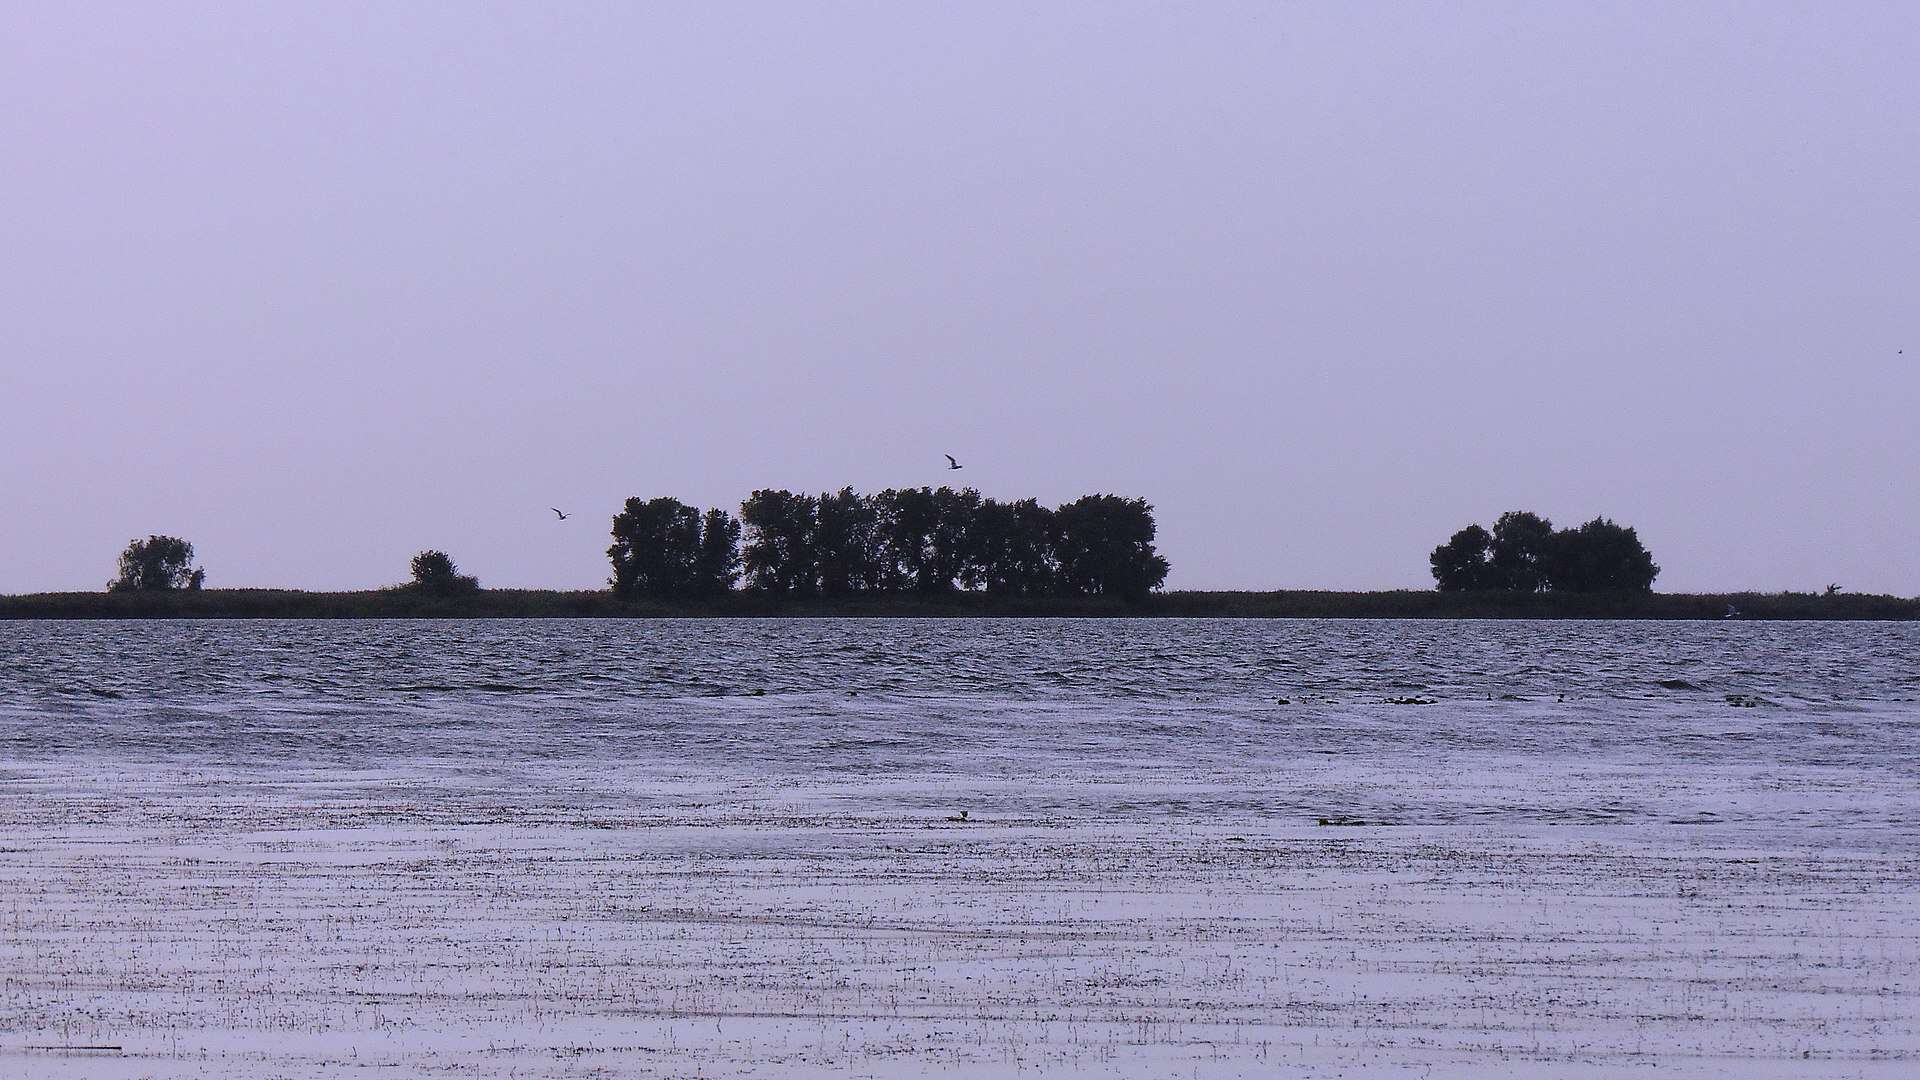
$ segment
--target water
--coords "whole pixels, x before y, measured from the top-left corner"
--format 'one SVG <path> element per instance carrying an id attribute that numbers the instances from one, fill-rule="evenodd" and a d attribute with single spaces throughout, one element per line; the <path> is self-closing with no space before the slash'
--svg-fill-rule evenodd
<path id="1" fill-rule="evenodd" d="M 1654 825 L 1743 830 L 1777 840 L 1875 846 L 1920 841 L 1920 629 L 1909 624 L 1146 620 L 829 620 L 70 622 L 0 624 L 0 750 L 17 779 L 40 775 L 48 765 L 160 766 L 270 777 L 305 769 L 372 770 L 507 796 L 561 785 L 584 805 L 610 784 L 684 801 L 692 785 L 749 786 L 787 810 L 882 818 L 931 814 L 962 804 L 998 819 L 1317 823 L 1322 817 L 1399 825 Z"/>
<path id="2" fill-rule="evenodd" d="M 0 1076 L 99 1077 L 458 1075 L 465 1077 L 964 1075 L 1621 1077 L 1906 1077 L 1920 1058 L 1920 628 L 1896 624 L 816 620 L 0 624 Z"/>

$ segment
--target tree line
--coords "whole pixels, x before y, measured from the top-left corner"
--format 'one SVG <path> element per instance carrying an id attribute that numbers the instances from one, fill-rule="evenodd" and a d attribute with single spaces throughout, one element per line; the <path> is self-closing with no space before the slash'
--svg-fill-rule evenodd
<path id="1" fill-rule="evenodd" d="M 770 594 L 835 597 L 863 594 L 935 594 L 960 590 L 1019 596 L 1141 596 L 1162 586 L 1170 566 L 1156 551 L 1153 508 L 1142 499 L 1098 493 L 1050 509 L 1033 498 L 1004 503 L 967 489 L 919 487 L 862 494 L 848 488 L 815 495 L 772 489 L 756 490 L 733 512 L 689 506 L 672 497 L 630 498 L 612 522 L 612 584 L 617 593 L 663 598 L 714 597 L 742 588 Z M 1550 521 L 1529 511 L 1503 513 L 1490 529 L 1473 523 L 1432 551 L 1429 564 L 1439 591 L 1649 592 L 1660 570 L 1634 531 L 1601 516 L 1574 528 L 1555 529 Z M 157 535 L 128 543 L 109 591 L 200 590 L 206 578 L 187 540 Z M 412 589 L 439 594 L 471 592 L 479 586 L 442 551 L 426 550 L 412 558 Z"/>
<path id="2" fill-rule="evenodd" d="M 754 491 L 741 505 L 738 517 L 722 509 L 701 510 L 673 498 L 629 499 L 613 521 L 612 583 L 617 591 L 663 598 L 722 595 L 739 585 L 759 592 L 804 596 L 971 591 L 1016 595 L 1143 595 L 1162 586 L 1170 566 L 1154 547 L 1156 527 L 1151 506 L 1142 499 L 1100 494 L 1048 509 L 1032 498 L 1007 503 L 943 486 L 885 490 L 869 496 L 847 488 L 817 495 L 770 489 Z"/>
<path id="3" fill-rule="evenodd" d="M 1467 525 L 1430 554 L 1431 570 L 1440 591 L 1581 592 L 1649 592 L 1660 569 L 1634 531 L 1601 516 L 1574 528 L 1555 529 L 1549 520 L 1526 510 L 1504 513 L 1490 530 L 1477 524 Z"/>

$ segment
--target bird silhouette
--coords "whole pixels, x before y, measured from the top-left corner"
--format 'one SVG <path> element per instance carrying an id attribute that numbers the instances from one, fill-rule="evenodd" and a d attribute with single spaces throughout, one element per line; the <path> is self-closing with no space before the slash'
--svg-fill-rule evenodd
<path id="1" fill-rule="evenodd" d="M 958 463 L 951 454 L 944 454 L 949 463 L 948 470 L 951 471 L 961 469 L 965 467 Z"/>
<path id="2" fill-rule="evenodd" d="M 1728 604 L 1725 613 L 1722 617 L 1724 619 L 1732 619 L 1737 617 L 1741 614 L 1735 606 Z"/>
<path id="3" fill-rule="evenodd" d="M 549 507 L 557 516 L 558 520 L 564 520 L 568 519 L 570 515 L 558 509 L 559 508 Z"/>

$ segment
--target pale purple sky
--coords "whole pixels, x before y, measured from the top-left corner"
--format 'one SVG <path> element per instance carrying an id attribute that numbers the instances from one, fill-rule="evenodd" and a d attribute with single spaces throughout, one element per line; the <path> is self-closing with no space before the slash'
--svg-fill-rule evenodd
<path id="1" fill-rule="evenodd" d="M 629 494 L 732 506 L 753 487 L 876 489 L 962 479 L 999 498 L 1119 491 L 1156 504 L 1173 587 L 1428 587 L 1427 552 L 1460 525 L 1528 507 L 1568 525 L 1602 514 L 1635 526 L 1662 564 L 1662 590 L 1811 588 L 1920 594 L 1920 4 L 1117 4 L 8 4 L 0 24 L 0 592 L 101 587 L 128 538 L 161 531 L 193 540 L 215 586 L 363 587 L 402 581 L 414 550 L 442 547 L 487 585 L 596 586 L 606 579 L 607 520 Z"/>

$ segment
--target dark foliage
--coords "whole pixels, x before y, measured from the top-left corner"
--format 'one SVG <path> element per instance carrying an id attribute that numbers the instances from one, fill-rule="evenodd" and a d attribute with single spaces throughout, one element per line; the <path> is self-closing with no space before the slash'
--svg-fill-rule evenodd
<path id="1" fill-rule="evenodd" d="M 915 589 L 924 592 L 943 591 L 938 580 L 933 546 L 937 520 L 937 506 L 932 489 L 924 488 L 882 491 L 874 500 L 881 537 L 881 572 L 887 591 Z"/>
<path id="2" fill-rule="evenodd" d="M 1491 575 L 1489 586 L 1516 592 L 1537 592 L 1548 586 L 1546 566 L 1554 531 L 1550 521 L 1530 512 L 1512 511 L 1501 515 L 1492 529 L 1489 559 Z"/>
<path id="3" fill-rule="evenodd" d="M 704 514 L 673 499 L 630 500 L 614 522 L 614 584 L 621 595 L 669 598 L 726 596 L 742 578 L 747 592 L 798 599 L 811 597 L 844 598 L 911 594 L 930 599 L 973 592 L 1009 596 L 1087 595 L 1137 599 L 1161 587 L 1168 573 L 1167 561 L 1154 550 L 1155 526 L 1151 507 L 1143 500 L 1104 495 L 1086 497 L 1055 511 L 1030 498 L 1009 504 L 983 498 L 975 489 L 919 487 L 863 495 L 849 488 L 816 496 L 775 489 L 757 490 L 742 504 L 738 520 L 716 509 Z"/>
<path id="4" fill-rule="evenodd" d="M 1631 527 L 1620 526 L 1605 518 L 1597 518 L 1574 529 L 1558 531 L 1553 535 L 1545 561 L 1547 576 L 1554 590 L 1568 592 L 1648 592 L 1660 570 Z"/>
<path id="5" fill-rule="evenodd" d="M 1444 544 L 1434 549 L 1430 556 L 1431 570 L 1440 591 L 1446 592 L 1483 590 L 1492 587 L 1493 572 L 1490 560 L 1492 536 L 1486 529 L 1476 524 L 1460 529 Z"/>
<path id="6" fill-rule="evenodd" d="M 477 590 L 479 585 L 477 578 L 461 574 L 451 557 L 443 551 L 429 549 L 418 553 L 411 560 L 412 587 L 426 592 L 448 594 Z"/>
<path id="7" fill-rule="evenodd" d="M 928 591 L 948 591 L 968 582 L 977 581 L 982 577 L 977 541 L 978 516 L 982 503 L 979 493 L 971 488 L 957 490 L 943 486 L 932 493 L 933 527 L 929 536 L 929 561 L 920 587 Z"/>
<path id="8" fill-rule="evenodd" d="M 1054 512 L 1033 499 L 1004 504 L 988 498 L 979 507 L 972 536 L 972 555 L 966 587 L 998 594 L 1044 595 L 1056 588 L 1058 536 Z"/>
<path id="9" fill-rule="evenodd" d="M 740 526 L 723 511 L 710 512 L 704 522 L 700 510 L 669 496 L 646 500 L 630 497 L 612 523 L 613 544 L 607 550 L 615 572 L 612 583 L 618 592 L 663 597 L 691 596 L 730 589 L 739 569 L 735 550 Z"/>
<path id="10" fill-rule="evenodd" d="M 119 559 L 119 576 L 108 585 L 109 591 L 199 590 L 204 586 L 205 569 L 192 566 L 194 551 L 192 544 L 177 537 L 152 535 L 145 540 L 131 540 Z"/>
<path id="11" fill-rule="evenodd" d="M 889 579 L 882 572 L 884 547 L 876 501 L 862 497 L 847 486 L 836 493 L 825 493 L 818 497 L 815 542 L 817 553 L 820 591 L 825 596 L 842 596 L 858 592 L 871 592 L 887 588 Z"/>
<path id="12" fill-rule="evenodd" d="M 1633 530 L 1599 517 L 1575 529 L 1554 530 L 1550 522 L 1530 512 L 1503 513 L 1491 532 L 1477 525 L 1467 526 L 1430 554 L 1430 566 L 1440 592 L 1495 590 L 1522 593 L 1549 590 L 1560 593 L 1616 592 L 1647 592 L 1660 570 Z"/>
<path id="13" fill-rule="evenodd" d="M 742 503 L 741 518 L 744 529 L 743 563 L 749 588 L 775 593 L 809 595 L 817 591 L 819 583 L 819 551 L 816 543 L 818 504 L 815 498 L 782 490 L 758 490 Z"/>
<path id="14" fill-rule="evenodd" d="M 731 591 L 739 577 L 741 561 L 739 546 L 742 528 L 739 521 L 725 510 L 708 509 L 702 519 L 699 546 L 694 562 L 692 587 L 695 594 L 703 596 L 721 595 Z"/>
<path id="15" fill-rule="evenodd" d="M 1156 528 L 1151 506 L 1143 500 L 1111 495 L 1088 495 L 1061 507 L 1056 513 L 1058 581 L 1062 591 L 1091 595 L 1114 595 L 1136 599 L 1161 586 L 1170 570 L 1167 561 L 1154 551 Z"/>

